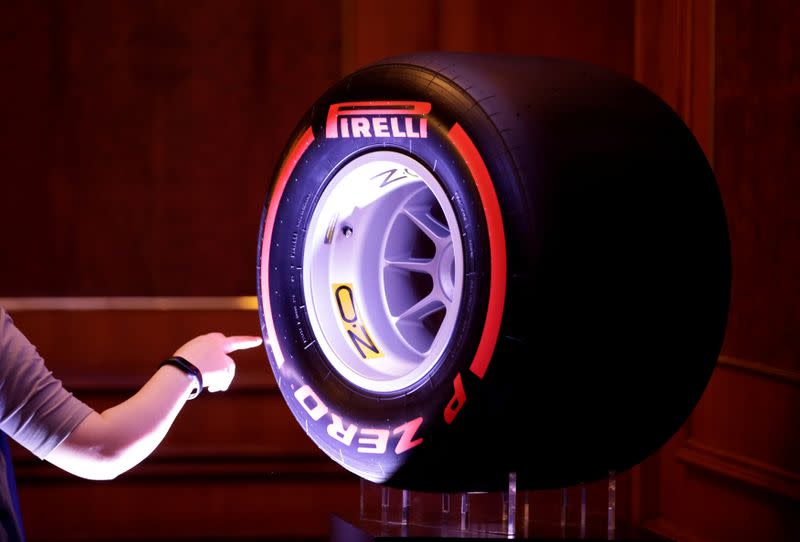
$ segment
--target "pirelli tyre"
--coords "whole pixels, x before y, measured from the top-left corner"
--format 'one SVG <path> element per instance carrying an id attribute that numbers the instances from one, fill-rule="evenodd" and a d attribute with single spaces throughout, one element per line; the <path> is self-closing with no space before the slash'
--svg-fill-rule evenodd
<path id="1" fill-rule="evenodd" d="M 724 211 L 713 173 L 692 134 L 671 109 L 643 86 L 595 66 L 554 59 L 432 52 L 390 59 L 350 74 L 322 95 L 300 122 L 280 161 L 263 214 L 258 261 L 259 304 L 268 356 L 281 392 L 301 427 L 331 459 L 366 479 L 408 489 L 434 491 L 489 490 L 501 488 L 514 471 L 521 488 L 557 487 L 595 479 L 632 467 L 661 446 L 688 417 L 710 378 L 724 335 L 730 291 L 730 256 Z"/>

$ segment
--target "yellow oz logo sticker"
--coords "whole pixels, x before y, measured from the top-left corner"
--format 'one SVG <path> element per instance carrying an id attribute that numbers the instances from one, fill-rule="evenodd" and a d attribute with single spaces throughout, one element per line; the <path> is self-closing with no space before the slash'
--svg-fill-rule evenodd
<path id="1" fill-rule="evenodd" d="M 363 359 L 373 359 L 385 356 L 371 338 L 363 322 L 360 321 L 357 313 L 352 284 L 346 283 L 334 283 L 332 286 L 333 292 L 337 305 L 340 319 L 344 331 L 349 338 L 354 347 Z"/>

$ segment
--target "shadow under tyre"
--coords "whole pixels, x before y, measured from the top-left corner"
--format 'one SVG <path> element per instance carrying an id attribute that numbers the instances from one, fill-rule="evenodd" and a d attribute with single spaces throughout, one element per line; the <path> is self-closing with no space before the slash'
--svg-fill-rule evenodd
<path id="1" fill-rule="evenodd" d="M 712 171 L 694 137 L 673 111 L 647 89 L 625 78 L 593 66 L 563 60 L 455 53 L 429 53 L 389 59 L 351 74 L 326 92 L 302 119 L 279 164 L 263 214 L 258 259 L 259 307 L 268 355 L 280 389 L 298 422 L 321 449 L 350 471 L 375 482 L 424 491 L 496 490 L 506 485 L 508 472 L 516 472 L 520 489 L 558 487 L 593 480 L 632 467 L 665 443 L 688 417 L 710 378 L 724 335 L 730 292 L 730 253 L 724 211 Z"/>

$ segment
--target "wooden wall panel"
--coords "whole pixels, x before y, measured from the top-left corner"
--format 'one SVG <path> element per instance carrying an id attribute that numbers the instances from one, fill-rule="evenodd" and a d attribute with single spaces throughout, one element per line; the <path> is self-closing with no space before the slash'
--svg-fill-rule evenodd
<path id="1" fill-rule="evenodd" d="M 791 45 L 800 14 L 792 2 L 637 2 L 637 76 L 668 101 L 689 124 L 714 165 L 729 223 L 733 263 L 733 287 L 730 319 L 722 355 L 711 382 L 688 424 L 655 456 L 639 467 L 642 523 L 656 531 L 683 540 L 794 540 L 800 537 L 800 471 L 797 421 L 800 417 L 800 374 L 797 370 L 798 350 L 798 311 L 791 299 L 798 298 L 800 249 L 798 196 L 796 182 L 800 167 L 789 146 L 798 137 L 798 68 Z"/>
<path id="2" fill-rule="evenodd" d="M 152 373 L 157 362 L 171 355 L 183 343 L 200 334 L 216 331 L 233 335 L 260 335 L 258 313 L 254 310 L 96 310 L 89 311 L 43 310 L 10 312 L 15 323 L 37 347 L 50 369 L 76 386 L 93 390 L 103 381 L 103 388 L 132 389 Z M 274 383 L 262 348 L 236 352 L 238 378 L 234 385 L 239 385 L 246 381 L 250 387 L 258 385 L 265 389 L 274 389 Z"/>
<path id="3" fill-rule="evenodd" d="M 440 7 L 439 3 L 426 0 L 409 0 L 401 6 L 390 0 L 342 0 L 342 49 L 341 66 L 343 75 L 369 63 L 383 58 L 413 51 L 437 49 L 438 20 Z"/>
<path id="4" fill-rule="evenodd" d="M 341 513 L 357 513 L 358 494 L 357 485 L 334 482 L 321 484 L 318 479 L 288 480 L 266 478 L 232 483 L 228 481 L 207 481 L 195 476 L 179 483 L 167 481 L 149 481 L 145 483 L 123 483 L 97 484 L 85 487 L 73 484 L 58 484 L 46 488 L 34 487 L 28 491 L 41 505 L 26 516 L 29 540 L 51 540 L 99 542 L 118 542 L 140 540 L 166 541 L 177 540 L 264 540 L 267 532 L 274 540 L 326 540 L 332 502 Z M 105 502 L 113 502 L 115 506 L 112 512 L 96 505 Z M 80 503 L 80 511 L 68 504 L 69 513 L 63 514 L 65 503 Z"/>
<path id="5" fill-rule="evenodd" d="M 579 0 L 514 0 L 500 3 L 490 0 L 479 0 L 472 2 L 460 2 L 452 0 L 443 3 L 444 8 L 439 20 L 442 31 L 441 48 L 453 50 L 486 51 L 511 54 L 553 56 L 569 58 L 593 63 L 610 68 L 623 74 L 632 75 L 633 61 L 633 2 L 629 0 L 609 0 L 586 2 Z"/>
<path id="6" fill-rule="evenodd" d="M 725 350 L 734 357 L 800 372 L 800 303 L 791 301 L 800 299 L 800 182 L 800 160 L 795 147 L 800 138 L 800 64 L 797 59 L 797 23 L 800 19 L 800 5 L 789 0 L 766 3 L 738 0 L 734 2 L 720 2 L 718 6 L 717 109 L 717 170 L 730 219 L 734 269 L 732 309 Z"/>
<path id="7" fill-rule="evenodd" d="M 736 463 L 743 470 L 738 475 L 763 488 L 792 498 L 800 502 L 800 441 L 791 424 L 797 422 L 800 411 L 800 378 L 774 374 L 760 374 L 738 365 L 736 361 L 724 356 L 716 375 L 706 392 L 703 403 L 692 420 L 690 445 L 695 450 L 719 451 L 719 460 L 728 459 L 732 470 Z"/>
<path id="8" fill-rule="evenodd" d="M 388 56 L 423 50 L 467 51 L 566 57 L 595 63 L 628 75 L 633 74 L 633 0 L 608 0 L 588 2 L 577 0 L 513 0 L 500 3 L 490 0 L 443 0 L 436 2 L 418 0 L 404 3 L 402 10 L 397 8 L 397 3 L 389 0 L 344 0 L 344 47 L 343 68 L 345 72 Z"/>
<path id="9" fill-rule="evenodd" d="M 4 69 L 4 145 L 1 162 L 0 228 L 17 233 L 0 238 L 0 295 L 251 295 L 255 290 L 254 265 L 261 208 L 277 158 L 299 118 L 321 92 L 339 76 L 339 5 L 326 1 L 268 2 L 123 1 L 110 3 L 94 0 L 80 2 L 4 3 L 0 11 L 0 64 Z"/>

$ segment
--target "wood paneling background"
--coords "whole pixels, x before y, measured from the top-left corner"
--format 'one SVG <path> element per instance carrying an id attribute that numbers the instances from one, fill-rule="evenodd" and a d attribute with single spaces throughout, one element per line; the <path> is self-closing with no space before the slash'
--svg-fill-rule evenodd
<path id="1" fill-rule="evenodd" d="M 798 5 L 788 0 L 760 2 L 742 0 L 655 2 L 638 2 L 637 77 L 671 103 L 697 135 L 715 169 L 729 222 L 733 267 L 733 291 L 726 339 L 716 372 L 691 419 L 660 452 L 637 469 L 641 486 L 639 520 L 655 531 L 687 541 L 760 540 L 797 540 L 800 536 L 800 373 L 798 369 L 800 341 L 800 201 L 797 180 L 800 176 L 800 162 L 792 149 L 800 128 L 800 63 L 797 56 Z"/>
<path id="2" fill-rule="evenodd" d="M 340 7 L 334 2 L 103 1 L 5 2 L 0 9 L 0 67 L 3 71 L 3 195 L 0 206 L 4 224 L 26 233 L 0 239 L 0 265 L 5 273 L 0 295 L 237 295 L 253 293 L 255 258 L 260 211 L 274 164 L 297 120 L 319 94 L 340 76 Z"/>
<path id="3" fill-rule="evenodd" d="M 638 79 L 669 102 L 693 130 L 715 168 L 729 217 L 734 266 L 731 317 L 720 364 L 694 416 L 660 452 L 621 478 L 622 516 L 660 533 L 691 541 L 800 540 L 800 333 L 800 160 L 792 147 L 800 138 L 799 8 L 792 0 L 542 0 L 502 2 L 483 0 L 332 1 L 57 1 L 5 2 L 0 8 L 0 238 L 0 297 L 49 296 L 229 296 L 254 294 L 256 241 L 261 208 L 275 162 L 296 121 L 322 91 L 344 73 L 375 59 L 416 50 L 464 50 L 564 56 L 597 63 Z M 261 350 L 241 353 L 232 390 L 189 404 L 153 457 L 111 483 L 77 480 L 14 448 L 26 527 L 31 541 L 148 539 L 325 538 L 330 512 L 354 513 L 358 505 L 358 481 L 321 454 L 297 426 L 279 395 Z M 234 333 L 259 333 L 255 311 L 209 309 L 188 310 L 68 311 L 43 310 L 12 313 L 17 323 L 39 348 L 53 371 L 79 396 L 98 410 L 123 399 L 146 380 L 156 363 L 193 335 L 214 329 Z"/>

